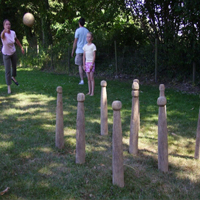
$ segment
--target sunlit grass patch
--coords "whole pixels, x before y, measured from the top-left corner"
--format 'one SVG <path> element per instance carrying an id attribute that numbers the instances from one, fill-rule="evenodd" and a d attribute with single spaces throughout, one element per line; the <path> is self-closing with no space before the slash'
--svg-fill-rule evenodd
<path id="1" fill-rule="evenodd" d="M 31 152 L 23 152 L 19 154 L 19 157 L 22 158 L 30 159 L 33 155 Z"/>
<path id="2" fill-rule="evenodd" d="M 8 142 L 2 141 L 0 143 L 0 149 L 3 153 L 4 150 L 4 152 L 8 149 L 13 147 L 13 142 L 11 141 Z"/>

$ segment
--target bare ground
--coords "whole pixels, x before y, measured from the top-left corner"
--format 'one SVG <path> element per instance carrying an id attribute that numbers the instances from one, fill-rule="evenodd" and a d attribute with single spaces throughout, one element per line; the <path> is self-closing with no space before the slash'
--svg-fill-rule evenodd
<path id="1" fill-rule="evenodd" d="M 114 80 L 114 79 L 122 81 L 131 81 L 136 78 L 139 79 L 141 85 L 148 85 L 157 86 L 160 84 L 164 84 L 166 88 L 169 88 L 174 89 L 178 91 L 184 92 L 190 94 L 200 94 L 200 83 L 198 79 L 194 85 L 191 80 L 185 80 L 181 82 L 180 82 L 175 79 L 169 80 L 158 80 L 156 83 L 154 76 L 148 75 L 147 75 L 140 77 L 135 77 L 132 75 L 121 74 L 117 76 L 113 75 L 107 75 L 102 73 L 97 75 L 96 76 L 96 77 L 106 79 Z"/>

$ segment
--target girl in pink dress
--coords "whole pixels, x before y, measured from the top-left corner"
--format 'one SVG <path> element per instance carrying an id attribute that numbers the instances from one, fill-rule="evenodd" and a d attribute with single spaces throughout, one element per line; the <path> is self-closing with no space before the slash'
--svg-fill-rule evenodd
<path id="1" fill-rule="evenodd" d="M 92 43 L 93 37 L 93 35 L 90 31 L 87 35 L 86 40 L 87 38 L 87 44 L 84 45 L 83 50 L 84 50 L 83 57 L 83 68 L 85 71 L 87 75 L 88 81 L 88 86 L 89 92 L 86 94 L 92 96 L 94 95 L 94 86 L 95 84 L 94 79 L 95 65 L 96 51 L 96 46 Z"/>

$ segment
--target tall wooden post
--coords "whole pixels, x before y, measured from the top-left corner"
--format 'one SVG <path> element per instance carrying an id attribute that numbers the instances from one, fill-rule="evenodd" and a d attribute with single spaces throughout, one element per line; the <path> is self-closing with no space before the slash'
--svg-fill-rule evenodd
<path id="1" fill-rule="evenodd" d="M 129 153 L 134 154 L 132 155 L 137 155 L 138 153 L 138 135 L 140 122 L 139 115 L 139 86 L 138 82 L 139 82 L 136 78 L 133 82 L 132 87 L 132 112 L 131 116 L 130 131 L 129 151 Z"/>
<path id="2" fill-rule="evenodd" d="M 57 148 L 62 149 L 64 146 L 64 133 L 63 116 L 63 110 L 62 93 L 62 88 L 63 87 L 59 86 L 57 88 L 57 99 L 56 116 L 56 130 L 55 145 Z"/>
<path id="3" fill-rule="evenodd" d="M 68 43 L 68 71 L 69 69 L 68 74 L 70 74 L 70 57 L 71 59 L 70 50 L 70 43 Z"/>
<path id="4" fill-rule="evenodd" d="M 193 84 L 195 84 L 196 74 L 196 64 L 193 60 Z"/>
<path id="5" fill-rule="evenodd" d="M 50 47 L 51 51 L 51 69 L 53 70 L 54 69 L 53 62 L 53 48 L 51 43 Z"/>
<path id="6" fill-rule="evenodd" d="M 159 88 L 160 92 L 160 96 L 157 100 L 157 104 L 159 107 L 158 126 L 158 169 L 164 172 L 167 172 L 168 170 L 168 143 L 167 128 L 166 109 L 166 105 L 167 101 L 164 94 L 165 88 L 166 87 L 162 84 L 160 84 Z"/>
<path id="7" fill-rule="evenodd" d="M 196 66 L 195 59 L 194 57 L 192 64 L 193 62 L 193 84 L 195 84 L 195 83 L 196 79 L 195 81 L 196 77 Z M 197 54 L 196 53 L 196 43 L 197 42 L 193 41 L 193 55 Z"/>
<path id="8" fill-rule="evenodd" d="M 116 41 L 114 41 L 115 53 L 115 63 L 116 73 L 115 78 L 118 78 L 118 69 L 117 56 L 117 48 Z"/>
<path id="9" fill-rule="evenodd" d="M 112 145 L 112 169 L 113 173 L 112 177 L 113 183 L 114 185 L 118 185 L 120 187 L 124 187 L 124 178 L 123 159 L 123 153 L 122 136 L 121 119 L 120 114 L 120 110 L 122 106 L 121 102 L 119 101 L 115 101 L 112 103 L 113 113 L 113 126 Z"/>
<path id="10" fill-rule="evenodd" d="M 200 145 L 200 108 L 199 111 L 198 120 L 197 127 L 196 138 L 195 153 L 194 157 L 195 159 L 199 159 L 199 155 Z"/>
<path id="11" fill-rule="evenodd" d="M 157 82 L 157 73 L 158 59 L 158 40 L 159 39 L 155 38 L 155 82 Z"/>
<path id="12" fill-rule="evenodd" d="M 85 124 L 84 107 L 85 95 L 83 93 L 79 93 L 77 96 L 78 105 L 77 106 L 77 124 L 76 129 L 77 127 L 76 134 L 76 162 L 77 164 L 81 164 L 85 163 Z"/>
<path id="13" fill-rule="evenodd" d="M 106 90 L 107 82 L 103 80 L 102 82 L 101 80 L 101 135 L 108 135 L 108 121 L 107 106 L 107 92 Z"/>

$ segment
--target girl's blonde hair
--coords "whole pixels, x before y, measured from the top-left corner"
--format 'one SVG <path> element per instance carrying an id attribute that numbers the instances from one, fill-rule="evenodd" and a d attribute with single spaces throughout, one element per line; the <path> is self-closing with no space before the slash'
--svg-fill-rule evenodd
<path id="1" fill-rule="evenodd" d="M 91 36 L 93 39 L 93 33 L 92 32 L 88 32 Z"/>

